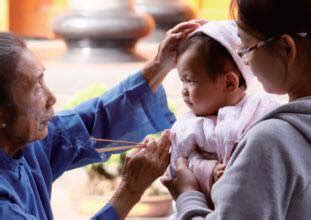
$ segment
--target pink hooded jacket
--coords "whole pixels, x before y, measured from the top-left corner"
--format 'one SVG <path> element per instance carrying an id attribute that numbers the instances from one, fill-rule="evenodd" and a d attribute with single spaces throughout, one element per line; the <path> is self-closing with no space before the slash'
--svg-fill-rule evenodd
<path id="1" fill-rule="evenodd" d="M 189 168 L 192 170 L 198 181 L 203 192 L 209 197 L 211 189 L 213 170 L 218 161 L 226 164 L 230 158 L 230 156 L 234 147 L 249 128 L 265 115 L 275 109 L 279 104 L 276 99 L 265 93 L 254 95 L 246 95 L 239 103 L 234 106 L 227 106 L 220 109 L 217 116 L 199 117 L 195 116 L 192 112 L 188 112 L 178 119 L 171 129 L 172 133 L 171 140 L 172 144 L 171 163 L 168 174 L 173 176 L 175 171 L 175 165 L 176 161 L 180 156 L 188 159 Z M 236 49 L 240 46 L 240 41 L 237 35 L 237 29 L 234 21 L 219 21 L 217 22 L 209 22 L 198 29 L 194 32 L 202 32 L 211 37 L 223 45 L 229 51 L 241 72 L 246 82 L 248 87 L 252 81 L 253 75 L 249 68 L 242 61 L 236 53 Z"/>

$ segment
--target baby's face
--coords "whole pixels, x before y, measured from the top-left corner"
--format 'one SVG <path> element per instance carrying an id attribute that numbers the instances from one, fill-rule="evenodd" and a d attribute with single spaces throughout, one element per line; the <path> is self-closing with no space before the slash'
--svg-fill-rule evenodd
<path id="1" fill-rule="evenodd" d="M 196 116 L 204 116 L 208 115 L 217 114 L 218 110 L 222 107 L 225 100 L 225 94 L 223 78 L 221 76 L 217 81 L 212 81 L 209 76 L 205 71 L 202 57 L 200 56 L 199 49 L 195 46 L 191 46 L 179 57 L 177 66 L 178 72 L 180 78 L 183 83 L 182 94 L 184 101 L 193 112 Z"/>

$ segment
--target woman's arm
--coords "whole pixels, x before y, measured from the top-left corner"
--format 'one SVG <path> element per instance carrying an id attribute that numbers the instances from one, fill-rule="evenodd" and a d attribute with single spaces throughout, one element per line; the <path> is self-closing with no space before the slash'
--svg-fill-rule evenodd
<path id="1" fill-rule="evenodd" d="M 212 199 L 215 205 L 215 210 L 210 210 L 206 204 L 205 196 L 196 189 L 195 184 L 191 183 L 191 171 L 184 167 L 178 168 L 177 177 L 184 179 L 188 178 L 188 182 L 182 181 L 176 182 L 172 181 L 167 184 L 177 199 L 176 203 L 178 216 L 179 219 L 191 219 L 197 217 L 209 219 L 237 219 L 241 220 L 252 219 L 285 219 L 289 202 L 292 200 L 293 193 L 296 192 L 297 174 L 293 165 L 298 160 L 294 158 L 297 152 L 289 152 L 298 150 L 293 149 L 294 143 L 288 143 L 288 139 L 280 138 L 287 133 L 288 126 L 275 120 L 270 123 L 262 122 L 251 129 L 243 140 L 238 146 L 232 157 L 224 174 L 214 186 L 212 192 Z"/>

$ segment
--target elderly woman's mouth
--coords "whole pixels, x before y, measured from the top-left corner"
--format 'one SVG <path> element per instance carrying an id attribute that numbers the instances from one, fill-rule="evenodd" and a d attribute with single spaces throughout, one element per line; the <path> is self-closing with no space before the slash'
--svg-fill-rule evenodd
<path id="1" fill-rule="evenodd" d="M 54 116 L 54 114 L 50 116 L 41 121 L 41 124 L 44 125 L 48 125 L 49 121 L 51 121 Z"/>
<path id="2" fill-rule="evenodd" d="M 48 126 L 49 120 L 45 120 L 41 122 L 41 126 L 44 127 Z"/>

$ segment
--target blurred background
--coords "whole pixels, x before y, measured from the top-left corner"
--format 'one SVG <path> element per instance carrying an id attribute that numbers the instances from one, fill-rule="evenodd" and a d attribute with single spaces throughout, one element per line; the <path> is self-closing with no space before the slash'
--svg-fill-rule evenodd
<path id="1" fill-rule="evenodd" d="M 204 18 L 210 20 L 219 20 L 228 19 L 230 0 L 87 0 L 0 0 L 0 31 L 9 31 L 14 32 L 25 39 L 29 47 L 43 62 L 46 67 L 46 81 L 58 99 L 55 110 L 60 110 L 73 107 L 85 100 L 101 94 L 127 76 L 141 68 L 147 60 L 155 56 L 158 44 L 167 30 L 180 22 L 196 18 Z M 114 190 L 120 179 L 124 155 L 115 155 L 105 164 L 97 164 L 74 170 L 65 174 L 54 183 L 52 201 L 55 219 L 87 219 L 103 206 Z M 130 219 L 146 219 L 167 218 L 171 211 L 171 199 L 167 192 L 157 181 L 152 186 L 141 201 L 130 214 Z M 177 116 L 187 110 L 180 95 L 181 84 L 174 69 L 165 80 L 163 84 L 167 92 L 170 108 L 175 112 Z M 254 87 L 254 91 L 262 88 Z"/>
<path id="2" fill-rule="evenodd" d="M 192 0 L 170 1 L 171 0 L 163 1 L 159 0 L 141 1 L 130 1 L 108 0 L 104 0 L 100 1 L 96 0 L 82 1 L 72 0 L 0 0 L 0 31 L 13 31 L 21 35 L 30 37 L 54 39 L 55 35 L 51 27 L 51 22 L 55 16 L 57 16 L 69 10 L 71 6 L 76 6 L 80 3 L 82 9 L 88 7 L 85 5 L 92 5 L 92 1 L 96 2 L 95 5 L 99 2 L 104 6 L 109 2 L 127 2 L 135 8 L 135 2 L 149 4 L 152 8 L 152 4 L 157 5 L 157 2 L 162 2 L 164 8 L 171 4 L 187 4 L 193 11 L 195 17 L 206 18 L 212 20 L 219 20 L 228 18 L 228 8 L 231 1 L 225 0 Z M 150 11 L 152 11 L 151 7 Z"/>

